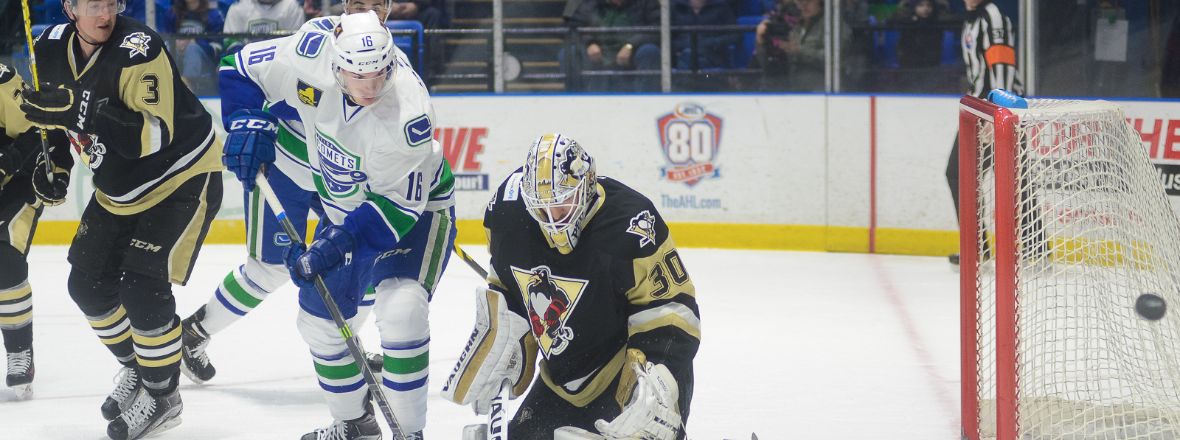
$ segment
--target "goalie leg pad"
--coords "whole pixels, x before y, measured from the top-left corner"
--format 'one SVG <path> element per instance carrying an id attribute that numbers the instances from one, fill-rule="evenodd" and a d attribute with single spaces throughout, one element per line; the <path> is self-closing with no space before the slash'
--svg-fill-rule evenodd
<path id="1" fill-rule="evenodd" d="M 351 356 L 345 343 L 333 321 L 316 317 L 305 311 L 301 310 L 296 321 L 301 335 L 310 348 L 318 381 L 329 407 L 329 410 L 335 420 L 350 420 L 362 417 L 365 413 L 364 405 L 367 391 L 359 368 Z"/>
<path id="2" fill-rule="evenodd" d="M 382 280 L 376 287 L 377 300 L 374 309 L 384 357 L 384 365 L 380 373 L 383 386 L 391 407 L 397 415 L 404 432 L 415 432 L 423 429 L 426 423 L 427 391 L 429 364 L 429 320 L 428 293 L 418 281 L 400 278 Z"/>
<path id="3" fill-rule="evenodd" d="M 518 397 L 527 387 L 532 378 L 537 348 L 535 341 L 529 333 L 530 327 L 529 321 L 509 310 L 502 293 L 483 287 L 476 290 L 476 324 L 467 344 L 445 385 L 442 393 L 444 398 L 463 405 L 472 404 L 476 414 L 487 414 L 491 400 L 498 394 L 500 383 L 507 379 L 513 386 L 509 398 Z"/>

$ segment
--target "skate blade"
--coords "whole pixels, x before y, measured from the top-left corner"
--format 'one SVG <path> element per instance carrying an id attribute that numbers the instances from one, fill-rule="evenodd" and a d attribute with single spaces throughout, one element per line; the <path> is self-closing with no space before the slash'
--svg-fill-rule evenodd
<path id="1" fill-rule="evenodd" d="M 207 380 L 202 380 L 196 373 L 192 371 L 182 362 L 180 370 L 189 380 L 196 384 L 204 384 Z"/>
<path id="2" fill-rule="evenodd" d="M 147 438 L 155 436 L 163 432 L 173 428 L 181 424 L 182 420 L 180 414 L 162 423 L 155 428 L 137 438 Z"/>
<path id="3" fill-rule="evenodd" d="M 26 400 L 31 399 L 33 395 L 32 383 L 17 385 L 11 387 L 15 394 L 16 400 Z"/>

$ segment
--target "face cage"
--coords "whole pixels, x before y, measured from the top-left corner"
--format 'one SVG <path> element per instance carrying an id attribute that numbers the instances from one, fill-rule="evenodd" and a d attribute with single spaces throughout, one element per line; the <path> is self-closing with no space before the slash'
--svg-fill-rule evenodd
<path id="1" fill-rule="evenodd" d="M 111 15 L 118 15 L 122 13 L 126 10 L 126 0 L 117 0 L 113 2 L 102 0 L 91 0 L 85 1 L 85 8 L 78 5 L 84 0 L 72 0 L 68 2 L 73 13 L 78 16 L 91 17 L 95 17 L 102 16 L 109 13 Z M 112 7 L 111 3 L 114 3 Z"/>
<path id="2" fill-rule="evenodd" d="M 577 186 L 562 197 L 547 198 L 543 199 L 534 197 L 522 191 L 523 198 L 530 216 L 548 233 L 555 235 L 563 234 L 577 227 L 588 209 L 590 199 L 587 181 L 590 179 L 583 179 Z M 565 210 L 564 214 L 557 219 L 553 214 L 555 210 Z"/>
<path id="3" fill-rule="evenodd" d="M 385 75 L 381 75 L 371 78 L 361 78 L 351 77 L 346 79 L 345 75 L 356 75 L 337 66 L 334 69 L 336 82 L 339 88 L 347 95 L 355 99 L 378 99 L 393 89 L 393 84 L 392 77 L 394 65 L 392 63 L 385 69 Z M 356 84 L 361 91 L 374 90 L 374 93 L 360 94 L 362 93 L 353 93 L 347 85 L 349 83 Z M 369 85 L 376 81 L 383 81 L 380 87 Z"/>

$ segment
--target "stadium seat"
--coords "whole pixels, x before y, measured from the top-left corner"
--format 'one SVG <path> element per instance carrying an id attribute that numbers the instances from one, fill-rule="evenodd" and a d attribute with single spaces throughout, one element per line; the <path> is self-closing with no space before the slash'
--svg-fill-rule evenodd
<path id="1" fill-rule="evenodd" d="M 756 43 L 756 30 L 751 30 L 744 33 L 743 37 L 733 54 L 733 67 L 738 68 L 744 68 L 748 67 L 754 52 Z M 759 15 L 751 15 L 747 16 L 742 16 L 737 19 L 737 25 L 758 25 L 763 20 L 763 16 Z"/>
<path id="2" fill-rule="evenodd" d="M 401 35 L 394 35 L 394 43 L 405 53 L 420 76 L 425 77 L 424 52 L 425 54 L 423 33 L 424 29 L 421 23 L 415 20 L 391 20 L 386 22 L 386 26 L 392 30 L 411 30 L 415 32 L 413 36 Z M 416 50 L 413 49 L 416 43 Z"/>

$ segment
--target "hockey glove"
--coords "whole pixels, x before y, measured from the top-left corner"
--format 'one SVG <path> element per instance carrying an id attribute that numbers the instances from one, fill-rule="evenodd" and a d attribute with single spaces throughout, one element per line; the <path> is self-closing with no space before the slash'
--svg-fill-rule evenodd
<path id="1" fill-rule="evenodd" d="M 276 118 L 269 113 L 259 110 L 242 109 L 230 115 L 222 162 L 238 178 L 247 192 L 253 190 L 256 176 L 263 165 L 273 163 L 275 159 L 275 144 L 278 131 Z"/>
<path id="2" fill-rule="evenodd" d="M 43 152 L 37 157 L 37 165 L 33 172 L 32 181 L 33 189 L 37 196 L 48 206 L 54 206 L 59 205 L 64 202 L 68 189 L 70 176 L 68 170 L 53 165 L 53 182 L 49 182 L 48 178 L 45 172 L 45 166 L 46 158 Z"/>
<path id="3" fill-rule="evenodd" d="M 536 347 L 529 332 L 530 324 L 526 319 L 509 310 L 503 294 L 481 286 L 476 292 L 476 324 L 468 343 L 457 362 L 445 384 L 442 393 L 443 397 L 461 405 L 471 404 L 477 415 L 488 414 L 492 399 L 499 393 L 501 382 L 508 380 L 513 386 L 509 398 L 514 398 L 523 392 L 532 378 Z"/>
<path id="4" fill-rule="evenodd" d="M 629 364 L 636 376 L 636 384 L 632 392 L 631 399 L 616 418 L 609 422 L 601 419 L 595 422 L 595 428 L 608 439 L 676 440 L 681 430 L 681 417 L 678 411 L 678 387 L 677 382 L 665 365 L 644 362 Z"/>
<path id="5" fill-rule="evenodd" d="M 91 93 L 87 90 L 79 90 L 63 85 L 52 85 L 48 83 L 43 83 L 39 92 L 28 86 L 21 91 L 22 99 L 20 106 L 21 111 L 25 113 L 27 119 L 32 125 L 46 129 L 66 129 L 81 133 L 89 133 L 90 124 L 92 117 L 92 106 L 90 102 Z"/>
<path id="6" fill-rule="evenodd" d="M 317 275 L 321 276 L 344 263 L 348 258 L 355 246 L 355 241 L 351 234 L 338 226 L 332 225 L 322 230 L 309 248 L 305 249 L 300 246 L 289 246 L 285 256 L 285 260 L 293 281 L 301 287 L 311 284 Z"/>

